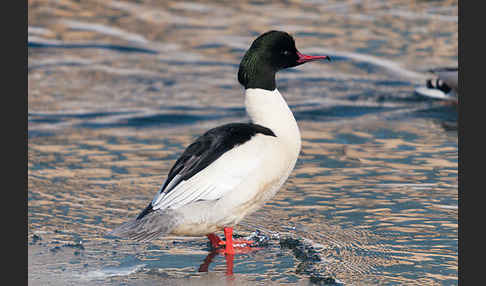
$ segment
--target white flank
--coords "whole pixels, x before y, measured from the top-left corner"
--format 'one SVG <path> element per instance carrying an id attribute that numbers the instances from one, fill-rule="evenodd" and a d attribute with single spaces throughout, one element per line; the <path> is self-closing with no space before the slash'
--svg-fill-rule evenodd
<path id="1" fill-rule="evenodd" d="M 261 125 L 272 130 L 276 136 L 257 134 L 248 141 L 229 150 L 207 167 L 186 181 L 182 181 L 167 194 L 162 194 L 154 198 L 154 209 L 172 209 L 178 212 L 178 217 L 182 221 L 171 233 L 178 235 L 201 235 L 218 230 L 225 226 L 234 226 L 247 215 L 255 211 L 274 195 L 287 179 L 294 167 L 300 151 L 301 141 L 299 129 L 292 113 L 284 99 L 277 90 L 271 91 L 260 89 L 247 89 L 245 102 L 248 113 L 253 123 Z"/>

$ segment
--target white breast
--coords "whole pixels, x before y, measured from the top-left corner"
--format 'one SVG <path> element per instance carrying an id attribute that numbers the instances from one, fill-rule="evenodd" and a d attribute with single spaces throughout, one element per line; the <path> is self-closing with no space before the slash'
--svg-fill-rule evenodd
<path id="1" fill-rule="evenodd" d="M 262 89 L 247 89 L 246 92 L 245 103 L 247 112 L 253 123 L 261 125 L 271 129 L 276 135 L 279 141 L 288 148 L 289 156 L 297 158 L 301 147 L 301 135 L 296 121 L 292 113 L 285 100 L 277 89 L 270 91 Z"/>
<path id="2" fill-rule="evenodd" d="M 214 231 L 221 228 L 235 225 L 247 215 L 258 209 L 267 201 L 274 196 L 287 179 L 294 167 L 300 151 L 301 141 L 299 129 L 291 111 L 283 98 L 277 90 L 271 91 L 260 89 L 247 89 L 245 102 L 248 113 L 253 123 L 258 124 L 271 129 L 276 136 L 257 134 L 248 141 L 224 154 L 199 174 L 195 176 L 194 181 L 198 180 L 209 182 L 213 185 L 217 182 L 219 190 L 227 189 L 218 200 L 198 203 L 189 207 L 181 207 L 178 211 L 184 219 L 184 223 L 174 232 L 179 233 L 188 233 Z"/>
<path id="3" fill-rule="evenodd" d="M 294 117 L 286 102 L 277 89 L 270 91 L 259 89 L 247 89 L 245 102 L 247 111 L 253 123 L 269 128 L 273 131 L 276 137 L 259 134 L 255 136 L 248 142 L 239 147 L 237 156 L 248 157 L 257 157 L 260 163 L 258 168 L 232 193 L 218 202 L 222 208 L 229 210 L 227 221 L 232 220 L 236 223 L 245 216 L 259 208 L 277 192 L 287 179 L 295 165 L 301 148 L 301 139 L 299 129 Z"/>

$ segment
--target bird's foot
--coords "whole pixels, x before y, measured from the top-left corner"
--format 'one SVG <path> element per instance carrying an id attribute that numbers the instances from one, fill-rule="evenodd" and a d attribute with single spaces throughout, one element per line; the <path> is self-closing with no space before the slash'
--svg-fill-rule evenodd
<path id="1" fill-rule="evenodd" d="M 209 234 L 207 236 L 210 242 L 211 246 L 214 249 L 216 249 L 222 246 L 221 245 L 220 243 L 224 243 L 218 236 L 213 233 Z"/>
<path id="2" fill-rule="evenodd" d="M 220 248 L 217 250 L 219 253 L 228 254 L 236 254 L 247 253 L 253 250 L 254 250 L 258 249 L 254 247 L 254 241 L 246 240 L 233 240 L 231 245 L 226 243 L 226 241 L 220 241 L 219 244 Z"/>
<path id="3" fill-rule="evenodd" d="M 249 240 L 237 239 L 239 240 L 234 240 L 232 234 L 232 228 L 225 228 L 224 231 L 226 240 L 224 241 L 220 239 L 217 235 L 213 234 L 206 235 L 210 241 L 212 248 L 216 250 L 219 253 L 228 254 L 247 253 L 253 250 L 260 249 L 255 247 L 255 241 Z"/>
<path id="4" fill-rule="evenodd" d="M 246 247 L 252 247 L 255 242 L 250 240 L 233 240 L 232 243 L 233 243 L 233 247 L 237 247 L 241 248 Z M 225 241 L 224 241 L 219 242 L 220 247 L 222 245 L 226 245 L 226 243 Z"/>
<path id="5" fill-rule="evenodd" d="M 233 240 L 232 228 L 224 228 L 225 241 L 221 240 L 218 236 L 213 233 L 207 235 L 211 245 L 212 250 L 199 269 L 200 272 L 207 272 L 210 264 L 216 253 L 223 254 L 225 255 L 227 267 L 226 275 L 233 275 L 233 263 L 235 254 L 239 254 L 248 253 L 255 250 L 262 249 L 259 247 L 255 247 L 257 242 L 250 240 L 242 240 L 244 239 Z"/>

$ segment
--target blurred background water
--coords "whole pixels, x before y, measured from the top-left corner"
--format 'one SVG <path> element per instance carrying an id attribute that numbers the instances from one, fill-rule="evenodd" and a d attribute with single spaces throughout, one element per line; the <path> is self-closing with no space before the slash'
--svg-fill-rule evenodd
<path id="1" fill-rule="evenodd" d="M 174 1 L 28 0 L 28 219 L 29 285 L 111 285 L 304 284 L 308 283 L 358 285 L 457 285 L 458 154 L 455 105 L 416 96 L 413 88 L 424 84 L 429 68 L 458 65 L 457 1 L 405 1 L 363 0 L 335 1 Z M 301 130 L 303 146 L 296 168 L 275 198 L 241 224 L 235 231 L 243 236 L 259 230 L 269 240 L 267 246 L 255 252 L 235 256 L 233 277 L 225 277 L 225 256 L 215 256 L 206 273 L 197 271 L 210 252 L 205 238 L 170 238 L 142 244 L 106 236 L 105 231 L 138 214 L 158 189 L 173 162 L 191 141 L 208 129 L 224 123 L 248 121 L 243 104 L 243 90 L 236 78 L 239 61 L 255 37 L 270 29 L 287 31 L 295 37 L 298 49 L 304 53 L 330 55 L 334 62 L 313 63 L 278 73 L 277 84 L 293 111 Z M 294 249 L 281 242 L 288 237 L 303 243 Z M 311 250 L 319 259 L 306 259 Z"/>

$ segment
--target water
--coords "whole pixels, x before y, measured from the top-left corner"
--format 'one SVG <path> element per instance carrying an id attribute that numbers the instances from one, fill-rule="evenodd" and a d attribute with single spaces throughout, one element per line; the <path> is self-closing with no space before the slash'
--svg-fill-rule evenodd
<path id="1" fill-rule="evenodd" d="M 29 1 L 28 98 L 28 221 L 29 283 L 33 285 L 197 285 L 218 284 L 251 285 L 259 284 L 430 285 L 457 285 L 458 150 L 455 106 L 436 100 L 426 100 L 413 94 L 414 88 L 425 83 L 425 71 L 433 67 L 457 65 L 457 1 L 273 1 L 270 5 L 257 1 L 242 3 L 155 1 L 68 1 Z M 241 224 L 235 232 L 246 237 L 257 231 L 267 242 L 261 250 L 234 256 L 233 276 L 228 276 L 225 256 L 210 254 L 206 240 L 201 238 L 167 238 L 144 244 L 108 237 L 105 232 L 139 213 L 156 192 L 175 159 L 196 136 L 217 125 L 248 120 L 243 107 L 243 91 L 236 79 L 238 64 L 244 52 L 257 35 L 271 29 L 285 30 L 294 35 L 299 49 L 302 53 L 331 55 L 333 62 L 313 63 L 279 73 L 277 85 L 291 107 L 301 129 L 303 146 L 296 168 L 275 198 Z"/>

